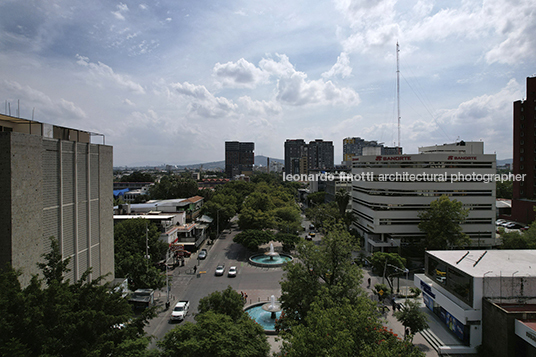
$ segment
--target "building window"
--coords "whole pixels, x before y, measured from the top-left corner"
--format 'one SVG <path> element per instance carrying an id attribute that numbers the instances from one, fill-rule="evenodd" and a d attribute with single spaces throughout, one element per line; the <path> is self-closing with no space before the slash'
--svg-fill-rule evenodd
<path id="1" fill-rule="evenodd" d="M 520 140 L 520 145 L 523 145 L 524 144 L 524 140 Z M 535 134 L 536 136 L 536 132 L 535 130 Z"/>
<path id="2" fill-rule="evenodd" d="M 524 129 L 524 124 L 521 124 L 520 127 L 522 129 Z"/>
<path id="3" fill-rule="evenodd" d="M 520 134 L 521 138 L 522 137 L 524 136 L 524 132 L 521 131 Z"/>
<path id="4" fill-rule="evenodd" d="M 524 153 L 524 148 L 520 148 L 520 153 Z M 536 152 L 536 149 L 535 150 Z"/>
<path id="5" fill-rule="evenodd" d="M 524 157 L 522 155 L 520 158 L 520 161 L 524 161 Z"/>

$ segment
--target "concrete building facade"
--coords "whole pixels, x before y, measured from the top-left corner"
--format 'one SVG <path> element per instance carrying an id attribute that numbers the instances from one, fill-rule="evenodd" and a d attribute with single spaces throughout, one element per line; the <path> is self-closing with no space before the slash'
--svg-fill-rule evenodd
<path id="1" fill-rule="evenodd" d="M 526 80 L 526 99 L 513 102 L 513 174 L 526 174 L 524 181 L 513 181 L 513 195 L 511 220 L 528 224 L 535 219 L 534 207 L 536 206 L 536 128 L 536 77 L 528 77 Z"/>
<path id="2" fill-rule="evenodd" d="M 422 290 L 424 303 L 447 327 L 458 339 L 461 343 L 457 345 L 443 346 L 438 350 L 439 354 L 475 354 L 478 346 L 485 344 L 490 349 L 495 351 L 494 356 L 515 356 L 515 340 L 511 338 L 511 343 L 505 343 L 508 337 L 507 329 L 514 330 L 514 321 L 507 325 L 507 321 L 513 317 L 496 309 L 501 305 L 503 310 L 532 312 L 530 316 L 536 316 L 534 308 L 530 306 L 536 296 L 536 278 L 534 264 L 536 260 L 536 250 L 446 250 L 444 251 L 427 251 L 425 258 L 425 273 L 414 275 L 414 285 Z M 517 319 L 525 319 L 530 315 L 517 314 Z M 536 337 L 536 331 L 532 331 Z"/>
<path id="3" fill-rule="evenodd" d="M 22 271 L 21 282 L 23 286 L 28 284 L 32 275 L 40 272 L 35 263 L 43 261 L 42 255 L 50 251 L 50 236 L 58 239 L 63 259 L 70 258 L 68 278 L 72 282 L 77 280 L 88 268 L 92 267 L 92 278 L 111 273 L 107 279 L 114 280 L 113 201 L 113 152 L 111 146 L 91 143 L 91 133 L 8 116 L 0 115 L 0 181 L 4 191 L 0 199 L 0 266 L 10 263 L 13 267 Z"/>
<path id="4" fill-rule="evenodd" d="M 428 209 L 431 203 L 444 194 L 463 203 L 464 208 L 469 209 L 469 214 L 462 226 L 463 231 L 471 238 L 474 246 L 487 247 L 496 245 L 495 230 L 495 182 L 479 180 L 467 179 L 466 175 L 491 175 L 496 173 L 496 156 L 483 154 L 483 143 L 470 143 L 461 142 L 448 145 L 419 148 L 420 153 L 412 155 L 383 155 L 354 157 L 352 173 L 352 209 L 355 215 L 354 225 L 364 238 L 366 251 L 370 253 L 377 251 L 388 251 L 399 252 L 399 246 L 410 250 L 426 236 L 417 226 L 420 222 L 419 213 Z"/>
<path id="5" fill-rule="evenodd" d="M 231 179 L 238 175 L 243 174 L 251 175 L 253 171 L 254 159 L 254 150 L 255 146 L 253 142 L 225 141 L 225 170 L 227 178 Z"/>

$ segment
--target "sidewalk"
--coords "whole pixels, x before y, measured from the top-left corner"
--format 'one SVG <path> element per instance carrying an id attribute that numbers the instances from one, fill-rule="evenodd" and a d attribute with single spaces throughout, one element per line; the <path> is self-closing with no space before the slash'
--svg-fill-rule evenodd
<path id="1" fill-rule="evenodd" d="M 416 346 L 429 357 L 434 357 L 438 356 L 438 350 L 440 346 L 447 345 L 462 345 L 462 342 L 457 339 L 447 328 L 424 304 L 421 297 L 421 310 L 427 314 L 429 327 L 428 329 L 418 333 L 414 336 L 413 343 Z M 387 327 L 400 336 L 404 336 L 404 327 L 393 315 L 392 309 L 388 303 L 389 310 L 383 314 Z M 367 287 L 367 281 L 370 276 L 371 280 L 371 287 L 378 283 L 381 283 L 382 278 L 372 274 L 370 268 L 363 268 L 364 276 L 362 286 L 372 297 L 372 292 L 371 288 Z M 406 298 L 399 298 L 394 301 L 403 306 Z"/>

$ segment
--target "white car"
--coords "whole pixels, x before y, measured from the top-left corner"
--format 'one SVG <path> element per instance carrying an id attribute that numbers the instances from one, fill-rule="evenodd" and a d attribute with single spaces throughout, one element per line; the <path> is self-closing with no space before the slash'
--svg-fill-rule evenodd
<path id="1" fill-rule="evenodd" d="M 223 264 L 219 264 L 221 265 L 218 265 L 215 271 L 215 275 L 218 276 L 222 276 L 224 274 L 225 268 Z"/>
<path id="2" fill-rule="evenodd" d="M 189 301 L 179 301 L 175 306 L 170 317 L 171 321 L 183 321 L 186 316 L 188 312 L 189 306 Z"/>
<path id="3" fill-rule="evenodd" d="M 236 266 L 231 266 L 229 269 L 228 273 L 228 277 L 236 277 L 237 273 L 237 269 Z"/>

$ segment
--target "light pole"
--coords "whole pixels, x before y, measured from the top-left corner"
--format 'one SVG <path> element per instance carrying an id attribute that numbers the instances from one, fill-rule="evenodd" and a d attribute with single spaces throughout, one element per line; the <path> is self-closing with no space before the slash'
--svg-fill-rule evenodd
<path id="1" fill-rule="evenodd" d="M 169 254 L 169 247 L 168 250 L 166 252 L 166 258 L 165 262 L 166 272 L 166 285 L 167 295 L 166 308 L 169 308 L 170 304 L 169 294 L 170 290 L 169 285 L 168 264 Z"/>
<path id="2" fill-rule="evenodd" d="M 146 227 L 145 226 L 146 236 L 146 257 L 145 255 L 146 261 L 146 270 L 148 273 L 148 262 L 149 258 L 148 249 L 149 248 L 148 243 L 148 222 L 146 219 L 145 223 Z"/>
<path id="3" fill-rule="evenodd" d="M 386 266 L 389 266 L 393 268 L 402 272 L 406 273 L 406 295 L 406 303 L 408 298 L 409 282 L 409 270 L 408 268 L 402 269 L 398 267 L 391 264 L 386 264 Z"/>

